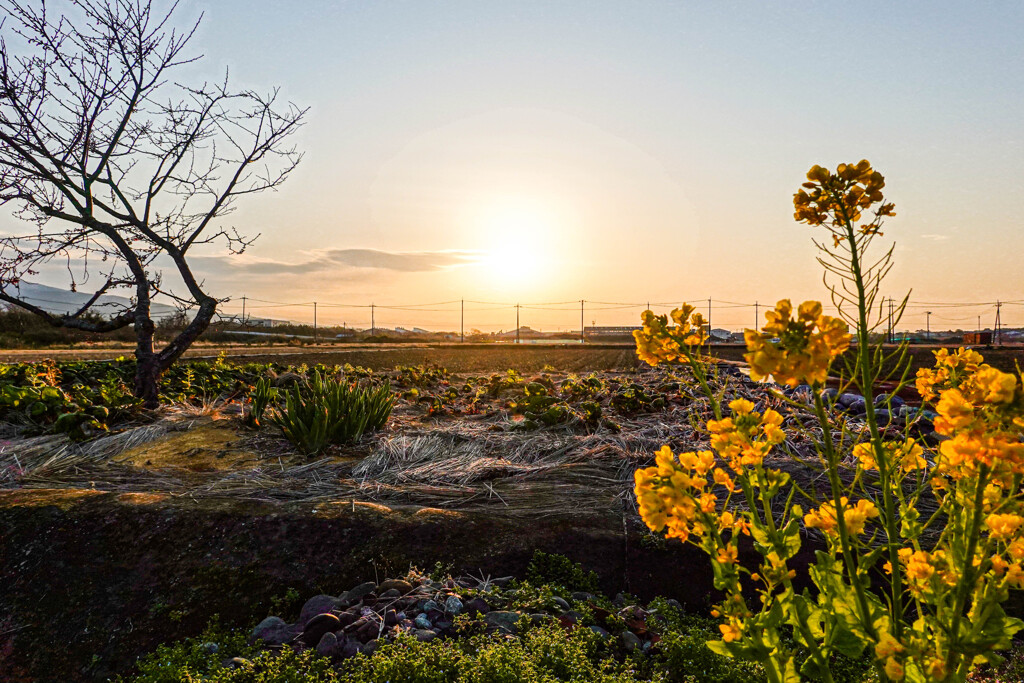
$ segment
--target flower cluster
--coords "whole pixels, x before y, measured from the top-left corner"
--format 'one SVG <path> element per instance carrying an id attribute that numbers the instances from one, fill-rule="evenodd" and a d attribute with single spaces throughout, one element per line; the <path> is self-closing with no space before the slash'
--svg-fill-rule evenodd
<path id="1" fill-rule="evenodd" d="M 847 497 L 843 496 L 840 500 L 843 512 L 843 521 L 848 533 L 855 536 L 863 533 L 866 522 L 879 516 L 879 511 L 873 502 L 867 499 L 859 499 L 855 505 L 850 505 Z M 812 510 L 804 516 L 805 527 L 820 529 L 830 541 L 837 539 L 839 534 L 838 521 L 835 504 L 831 501 L 826 501 L 816 510 Z"/>
<path id="2" fill-rule="evenodd" d="M 737 473 L 742 473 L 745 467 L 760 465 L 773 446 L 780 444 L 785 440 L 785 433 L 781 427 L 783 418 L 776 410 L 768 409 L 762 414 L 754 411 L 754 404 L 747 399 L 737 399 L 728 404 L 733 416 L 707 422 L 707 427 L 711 435 L 711 446 L 723 458 L 728 461 L 730 468 Z"/>
<path id="3" fill-rule="evenodd" d="M 639 358 L 653 366 L 661 362 L 677 362 L 686 359 L 690 348 L 700 346 L 708 340 L 708 334 L 705 328 L 707 324 L 701 313 L 695 311 L 695 307 L 684 303 L 681 307 L 673 310 L 670 315 L 674 325 L 669 324 L 667 315 L 656 315 L 649 309 L 642 314 L 643 328 L 633 332 Z"/>
<path id="4" fill-rule="evenodd" d="M 938 434 L 949 438 L 940 445 L 937 472 L 954 479 L 977 476 L 979 465 L 992 471 L 993 482 L 1009 485 L 1008 479 L 1016 474 L 1024 474 L 1024 445 L 1021 441 L 1021 433 L 1024 426 L 1024 387 L 1017 376 L 1001 371 L 982 362 L 980 354 L 962 349 L 955 354 L 936 353 L 936 367 L 930 371 L 918 374 L 918 386 L 932 396 L 937 395 L 935 429 Z"/>
<path id="5" fill-rule="evenodd" d="M 634 471 L 635 492 L 641 517 L 648 527 L 654 530 L 665 530 L 668 537 L 677 538 L 685 542 L 691 535 L 702 536 L 708 528 L 703 519 L 697 519 L 715 511 L 717 504 L 717 496 L 709 491 L 708 475 L 715 469 L 715 458 L 711 451 L 688 452 L 679 454 L 678 459 L 666 444 L 656 453 L 654 467 Z"/>
<path id="6" fill-rule="evenodd" d="M 861 221 L 862 213 L 877 203 L 883 202 L 882 189 L 885 185 L 884 176 L 872 168 L 867 159 L 855 164 L 839 164 L 835 174 L 816 164 L 807 174 L 807 181 L 794 196 L 795 220 L 813 225 L 824 225 L 831 230 L 837 244 L 846 238 L 846 226 Z M 895 215 L 893 203 L 883 203 L 875 212 L 870 222 L 859 227 L 863 234 L 878 234 L 882 217 Z"/>
<path id="7" fill-rule="evenodd" d="M 791 302 L 787 299 L 778 302 L 774 310 L 766 312 L 767 323 L 760 332 L 748 328 L 744 334 L 748 352 L 745 357 L 751 368 L 751 378 L 758 380 L 771 376 L 775 381 L 793 386 L 803 383 L 816 384 L 825 383 L 832 360 L 849 348 L 850 336 L 847 324 L 839 318 L 823 315 L 821 302 L 809 301 L 801 303 L 794 318 Z"/>
<path id="8" fill-rule="evenodd" d="M 982 363 L 982 357 L 977 351 L 962 348 L 951 354 L 946 348 L 934 352 L 936 360 L 934 368 L 922 368 L 917 371 L 916 387 L 918 392 L 923 400 L 934 400 L 943 389 L 958 387 L 967 378 L 977 372 Z"/>
<path id="9" fill-rule="evenodd" d="M 929 465 L 923 456 L 924 450 L 914 439 L 908 438 L 901 442 L 886 441 L 881 443 L 881 447 L 885 456 L 885 462 L 906 472 L 923 469 Z M 878 469 L 876 458 L 877 453 L 874 444 L 870 442 L 866 442 L 855 445 L 853 452 L 860 468 L 869 471 Z"/>

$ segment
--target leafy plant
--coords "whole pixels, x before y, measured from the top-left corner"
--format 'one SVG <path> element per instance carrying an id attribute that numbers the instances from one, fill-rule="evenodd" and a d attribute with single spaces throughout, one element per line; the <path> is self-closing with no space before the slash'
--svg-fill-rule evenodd
<path id="1" fill-rule="evenodd" d="M 309 454 L 319 453 L 330 444 L 347 444 L 358 440 L 365 432 L 380 429 L 386 423 L 395 402 L 388 381 L 375 388 L 358 386 L 335 378 L 327 377 L 315 370 L 308 381 L 296 383 L 285 395 L 285 405 L 271 416 L 271 420 L 300 451 Z"/>
<path id="2" fill-rule="evenodd" d="M 277 399 L 278 391 L 271 383 L 269 379 L 264 377 L 259 379 L 254 386 L 249 396 L 250 403 L 249 410 L 245 415 L 244 422 L 248 427 L 259 427 L 268 406 Z"/>

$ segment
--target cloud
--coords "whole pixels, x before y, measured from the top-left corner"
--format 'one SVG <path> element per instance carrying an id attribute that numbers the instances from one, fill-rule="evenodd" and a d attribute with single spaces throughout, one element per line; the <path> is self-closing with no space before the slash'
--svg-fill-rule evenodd
<path id="1" fill-rule="evenodd" d="M 473 252 L 450 251 L 393 253 L 371 249 L 329 249 L 311 253 L 309 258 L 298 262 L 291 262 L 235 256 L 206 256 L 193 258 L 212 270 L 225 270 L 232 273 L 243 273 L 267 275 L 301 274 L 315 271 L 336 270 L 340 268 L 361 268 L 407 272 L 437 271 L 447 268 L 473 263 L 479 256 Z"/>
<path id="2" fill-rule="evenodd" d="M 935 241 L 944 241 L 949 239 L 950 237 L 949 235 L 937 234 L 921 234 L 920 237 L 930 240 Z"/>

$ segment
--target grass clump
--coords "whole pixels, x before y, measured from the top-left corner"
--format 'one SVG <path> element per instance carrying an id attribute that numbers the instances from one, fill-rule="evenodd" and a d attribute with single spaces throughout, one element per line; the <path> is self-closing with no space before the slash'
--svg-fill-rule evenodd
<path id="1" fill-rule="evenodd" d="M 308 380 L 296 383 L 285 395 L 285 405 L 272 415 L 271 420 L 300 451 L 309 454 L 319 453 L 330 444 L 345 444 L 355 442 L 366 432 L 379 429 L 385 425 L 394 405 L 394 397 L 387 381 L 376 387 L 366 387 L 325 376 L 319 372 L 313 372 Z"/>

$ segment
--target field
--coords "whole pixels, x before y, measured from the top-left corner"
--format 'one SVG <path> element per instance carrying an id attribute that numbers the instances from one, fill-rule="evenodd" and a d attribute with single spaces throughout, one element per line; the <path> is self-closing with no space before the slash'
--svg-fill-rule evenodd
<path id="1" fill-rule="evenodd" d="M 603 591 L 675 598 L 695 612 L 706 611 L 712 591 L 708 562 L 693 550 L 649 533 L 637 516 L 631 478 L 663 443 L 679 450 L 706 447 L 707 437 L 694 427 L 711 413 L 687 373 L 639 364 L 631 346 L 416 346 L 376 348 L 201 348 L 166 381 L 167 406 L 154 415 L 141 415 L 122 394 L 96 394 L 91 410 L 109 406 L 104 432 L 66 433 L 41 412 L 34 422 L 9 418 L 0 441 L 0 524 L 6 529 L 0 554 L 0 580 L 17 588 L 2 595 L 0 678 L 30 680 L 41 671 L 59 671 L 64 680 L 98 680 L 130 670 L 135 658 L 169 639 L 199 632 L 216 613 L 230 626 L 249 627 L 269 612 L 297 608 L 282 596 L 324 593 L 439 562 L 460 571 L 521 574 L 536 549 L 563 554 L 598 572 Z M 389 382 L 397 403 L 385 428 L 312 456 L 301 453 L 273 425 L 245 426 L 246 394 L 260 377 L 284 391 L 318 363 L 359 382 Z M 112 386 L 127 376 L 131 362 L 77 363 L 82 351 L 55 353 L 58 363 L 29 364 L 39 357 L 23 351 L 10 354 L 20 375 L 70 392 L 72 386 Z M 721 391 L 775 407 L 798 423 L 807 412 L 784 405 L 741 373 L 738 349 L 722 347 L 716 382 Z M 813 489 L 817 475 L 781 457 L 775 463 Z M 1004 350 L 988 356 L 1011 365 L 1021 351 Z M 915 361 L 929 362 L 930 349 L 915 349 Z M 66 665 L 48 655 L 60 642 Z M 798 435 L 787 447 L 805 454 Z M 113 359 L 123 351 L 86 352 Z M 52 600 L 52 586 L 62 586 L 59 600 Z M 891 430 L 921 433 L 894 423 Z"/>

